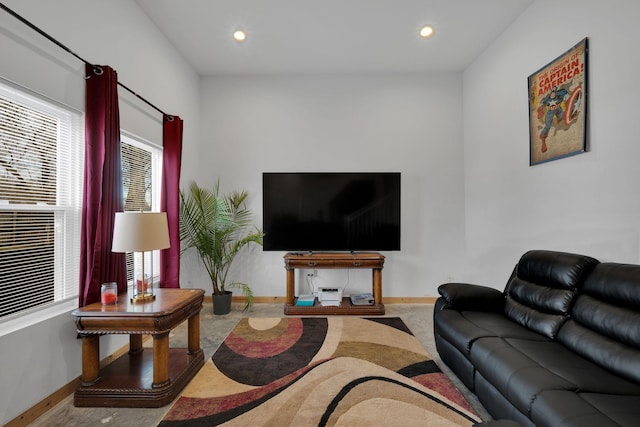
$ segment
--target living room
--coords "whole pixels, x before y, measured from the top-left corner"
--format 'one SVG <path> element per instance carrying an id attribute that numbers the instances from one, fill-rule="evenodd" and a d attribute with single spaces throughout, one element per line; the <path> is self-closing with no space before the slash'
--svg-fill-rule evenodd
<path id="1" fill-rule="evenodd" d="M 135 1 L 20 1 L 3 2 L 89 60 L 114 67 L 123 83 L 185 121 L 182 181 L 213 185 L 219 177 L 223 189 L 246 189 L 250 194 L 249 205 L 261 224 L 261 173 L 269 171 L 398 171 L 402 173 L 402 251 L 386 253 L 383 298 L 433 301 L 440 283 L 454 281 L 480 283 L 502 289 L 520 255 L 530 249 L 554 249 L 586 254 L 602 260 L 636 263 L 640 262 L 640 199 L 632 188 L 640 177 L 636 162 L 640 150 L 633 127 L 639 90 L 633 83 L 640 56 L 633 47 L 640 7 L 634 0 L 556 2 L 533 0 L 503 33 L 470 64 L 461 70 L 436 72 L 306 73 L 291 75 L 232 75 L 200 76 L 167 40 Z M 584 154 L 529 167 L 527 77 L 584 38 L 589 37 L 588 150 Z M 46 321 L 34 320 L 0 336 L 4 364 L 0 378 L 0 421 L 7 422 L 79 376 L 81 349 L 69 308 Z M 80 110 L 84 110 L 83 65 L 8 15 L 0 14 L 3 61 L 0 66 L 1 77 Z M 282 253 L 253 250 L 234 268 L 239 280 L 250 283 L 257 297 L 283 297 L 285 287 Z M 161 140 L 159 119 L 124 92 L 121 103 L 121 128 L 149 140 Z M 182 260 L 182 287 L 211 290 L 207 277 L 194 257 Z M 365 271 L 351 273 L 350 286 L 354 291 L 370 287 L 370 278 Z M 101 350 L 105 356 L 124 345 L 122 340 L 106 340 Z M 336 272 L 321 279 L 345 281 L 344 273 Z"/>

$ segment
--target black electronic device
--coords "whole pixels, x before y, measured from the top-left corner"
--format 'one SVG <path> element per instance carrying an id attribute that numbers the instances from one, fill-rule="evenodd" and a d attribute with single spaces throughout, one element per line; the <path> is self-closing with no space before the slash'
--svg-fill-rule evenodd
<path id="1" fill-rule="evenodd" d="M 400 172 L 264 172 L 263 177 L 263 229 L 265 233 L 263 247 L 264 251 L 385 251 L 400 250 L 400 199 L 401 179 Z"/>

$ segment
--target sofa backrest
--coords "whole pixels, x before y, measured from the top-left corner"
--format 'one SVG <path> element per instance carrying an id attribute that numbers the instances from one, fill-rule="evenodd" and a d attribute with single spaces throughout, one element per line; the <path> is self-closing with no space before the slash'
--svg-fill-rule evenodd
<path id="1" fill-rule="evenodd" d="M 567 318 L 578 288 L 599 261 L 587 256 L 562 252 L 538 250 L 534 250 L 526 253 L 521 257 L 505 289 L 506 296 L 504 310 L 505 315 L 511 320 L 554 340 L 560 328 Z"/>
<path id="2" fill-rule="evenodd" d="M 571 319 L 564 324 L 558 334 L 558 340 L 570 349 L 595 363 L 628 379 L 640 384 L 640 265 L 610 263 L 603 263 L 595 267 L 581 288 L 570 311 Z"/>

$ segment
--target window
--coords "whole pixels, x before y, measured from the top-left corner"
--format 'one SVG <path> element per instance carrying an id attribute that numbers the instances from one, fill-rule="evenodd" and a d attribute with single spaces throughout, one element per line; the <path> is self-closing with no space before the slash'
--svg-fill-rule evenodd
<path id="1" fill-rule="evenodd" d="M 83 163 L 84 151 L 82 113 L 71 110 L 52 101 L 35 96 L 0 82 L 0 318 L 31 309 L 38 309 L 45 305 L 75 298 L 78 294 Z M 125 210 L 159 211 L 160 178 L 162 147 L 122 132 L 122 162 Z M 127 280 L 132 284 L 134 276 L 140 277 L 140 259 L 134 261 L 134 254 L 127 254 Z M 159 259 L 159 252 L 146 254 L 145 264 L 148 274 L 152 271 L 157 281 Z"/>
<path id="2" fill-rule="evenodd" d="M 28 309 L 76 297 L 78 293 L 80 229 L 81 223 L 82 169 L 83 148 L 82 137 L 82 114 L 50 101 L 0 83 L 0 318 Z"/>
<path id="3" fill-rule="evenodd" d="M 159 146 L 126 133 L 122 132 L 122 142 L 121 149 L 124 195 L 124 211 L 159 211 L 160 205 L 160 193 L 162 150 Z M 128 283 L 133 284 L 133 279 L 141 277 L 141 254 L 127 253 L 126 257 L 127 267 L 127 277 Z M 159 251 L 145 252 L 145 273 L 153 275 L 152 279 L 157 282 L 159 273 Z"/>

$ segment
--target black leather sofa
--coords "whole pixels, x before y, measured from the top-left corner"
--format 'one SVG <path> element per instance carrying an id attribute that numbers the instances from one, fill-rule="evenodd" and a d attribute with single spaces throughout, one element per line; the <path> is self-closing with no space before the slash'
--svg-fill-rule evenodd
<path id="1" fill-rule="evenodd" d="M 472 284 L 452 283 L 440 285 L 434 312 L 435 343 L 441 359 L 479 399 L 494 419 L 511 419 L 524 426 L 553 427 L 577 427 L 640 426 L 640 265 L 604 263 L 587 256 L 561 252 L 534 250 L 526 253 L 521 257 L 509 279 L 504 291 Z"/>

